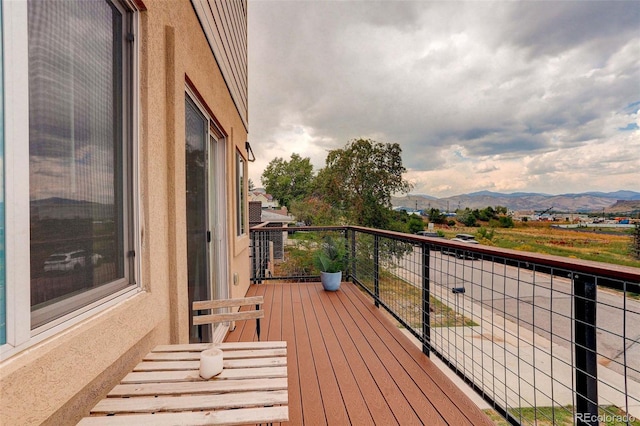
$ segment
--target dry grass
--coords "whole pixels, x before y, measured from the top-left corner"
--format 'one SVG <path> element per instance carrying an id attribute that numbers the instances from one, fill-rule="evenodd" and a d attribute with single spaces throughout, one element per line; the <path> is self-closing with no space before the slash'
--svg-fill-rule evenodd
<path id="1" fill-rule="evenodd" d="M 491 239 L 478 239 L 481 243 L 498 247 L 537 253 L 541 253 L 636 267 L 640 267 L 640 261 L 632 257 L 629 250 L 632 239 L 631 234 L 619 233 L 614 235 L 593 231 L 581 231 L 552 228 L 551 223 L 539 222 L 531 222 L 527 223 L 517 223 L 514 228 L 495 228 Z M 480 228 L 456 227 L 443 229 L 446 237 L 451 238 L 457 233 L 463 233 L 477 234 Z"/>

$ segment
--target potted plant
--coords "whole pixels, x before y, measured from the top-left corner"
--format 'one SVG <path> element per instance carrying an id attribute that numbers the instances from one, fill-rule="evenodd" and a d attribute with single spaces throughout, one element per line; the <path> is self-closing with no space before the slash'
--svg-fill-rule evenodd
<path id="1" fill-rule="evenodd" d="M 330 291 L 335 291 L 339 289 L 342 279 L 342 271 L 346 268 L 348 264 L 346 242 L 344 238 L 336 238 L 329 235 L 322 240 L 318 249 L 314 254 L 314 262 L 316 266 L 321 272 L 321 281 L 325 290 Z"/>

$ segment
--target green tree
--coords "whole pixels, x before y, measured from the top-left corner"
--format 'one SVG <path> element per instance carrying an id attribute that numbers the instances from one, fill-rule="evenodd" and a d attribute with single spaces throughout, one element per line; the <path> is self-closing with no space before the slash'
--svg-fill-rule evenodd
<path id="1" fill-rule="evenodd" d="M 461 210 L 457 212 L 457 219 L 461 222 L 466 226 L 471 227 L 476 226 L 477 220 L 477 216 L 480 212 L 476 209 L 472 211 L 472 210 L 466 207 L 464 211 Z"/>
<path id="2" fill-rule="evenodd" d="M 320 171 L 317 180 L 317 192 L 328 202 L 342 211 L 350 224 L 386 229 L 393 220 L 391 208 L 391 195 L 398 193 L 407 193 L 413 186 L 402 177 L 406 170 L 402 164 L 401 149 L 398 143 L 381 143 L 366 139 L 357 139 L 349 142 L 344 148 L 329 151 L 325 168 Z"/>
<path id="3" fill-rule="evenodd" d="M 436 208 L 431 208 L 428 212 L 429 222 L 440 224 L 442 224 L 446 223 L 447 219 L 446 215 Z"/>
<path id="4" fill-rule="evenodd" d="M 403 210 L 397 211 L 392 210 L 386 216 L 389 220 L 385 229 L 388 230 L 399 232 L 414 234 L 419 231 L 424 230 L 424 222 L 421 216 L 410 214 Z"/>
<path id="5" fill-rule="evenodd" d="M 424 230 L 424 222 L 421 217 L 414 215 L 410 215 L 408 223 L 408 232 L 414 234 L 420 231 Z"/>
<path id="6" fill-rule="evenodd" d="M 294 152 L 288 162 L 279 157 L 276 158 L 269 163 L 261 175 L 261 181 L 264 186 L 266 191 L 279 201 L 281 205 L 285 206 L 289 209 L 293 200 L 301 200 L 308 196 L 312 192 L 314 178 L 313 173 L 313 168 L 309 158 L 303 158 Z"/>
<path id="7" fill-rule="evenodd" d="M 318 197 L 311 196 L 303 200 L 296 200 L 292 201 L 290 211 L 293 216 L 299 221 L 304 222 L 305 225 L 310 226 L 316 226 L 339 225 L 339 213 L 334 210 L 331 205 L 328 204 Z"/>
<path id="8" fill-rule="evenodd" d="M 496 206 L 495 209 L 496 214 L 508 215 L 508 208 L 504 206 Z"/>
<path id="9" fill-rule="evenodd" d="M 499 219 L 500 226 L 503 228 L 512 228 L 514 227 L 514 223 L 512 218 L 508 216 L 500 216 Z"/>

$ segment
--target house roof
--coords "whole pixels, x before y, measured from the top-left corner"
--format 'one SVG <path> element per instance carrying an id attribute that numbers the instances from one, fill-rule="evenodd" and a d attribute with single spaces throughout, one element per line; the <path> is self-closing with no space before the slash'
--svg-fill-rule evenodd
<path id="1" fill-rule="evenodd" d="M 290 216 L 281 214 L 271 210 L 262 210 L 262 222 L 278 222 L 289 223 L 295 220 Z"/>

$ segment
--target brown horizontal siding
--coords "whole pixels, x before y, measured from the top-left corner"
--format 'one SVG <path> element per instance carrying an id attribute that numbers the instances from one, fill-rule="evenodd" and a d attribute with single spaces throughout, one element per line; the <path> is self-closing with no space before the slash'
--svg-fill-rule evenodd
<path id="1" fill-rule="evenodd" d="M 191 0 L 205 35 L 223 75 L 227 86 L 245 126 L 248 122 L 248 70 L 247 57 L 248 53 L 247 46 L 247 15 L 246 0 Z"/>
<path id="2" fill-rule="evenodd" d="M 326 424 L 330 425 L 361 424 L 409 425 L 430 424 L 471 425 L 492 424 L 488 418 L 393 324 L 352 283 L 344 283 L 338 292 L 324 292 L 320 284 L 271 283 L 251 286 L 248 295 L 263 295 L 265 299 L 264 307 L 266 316 L 262 322 L 262 340 L 286 340 L 288 345 L 289 403 L 289 424 Z M 227 341 L 240 341 L 255 340 L 255 320 L 239 324 L 228 336 Z"/>

